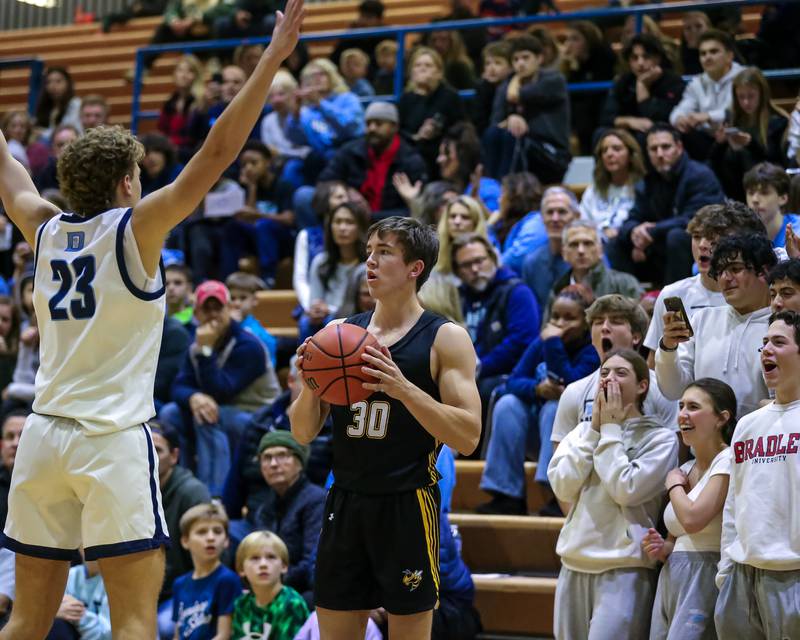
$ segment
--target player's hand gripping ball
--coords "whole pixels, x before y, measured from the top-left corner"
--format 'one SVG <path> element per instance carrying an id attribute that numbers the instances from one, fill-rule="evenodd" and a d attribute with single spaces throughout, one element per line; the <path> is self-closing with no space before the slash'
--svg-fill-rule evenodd
<path id="1" fill-rule="evenodd" d="M 378 340 L 365 329 L 353 324 L 342 323 L 328 326 L 315 334 L 307 343 L 303 354 L 302 375 L 306 384 L 318 398 L 331 404 L 349 406 L 353 403 L 364 400 L 374 392 L 363 387 L 363 383 L 379 383 L 377 379 L 363 373 L 361 369 L 365 364 L 361 356 L 369 345 L 380 350 Z"/>

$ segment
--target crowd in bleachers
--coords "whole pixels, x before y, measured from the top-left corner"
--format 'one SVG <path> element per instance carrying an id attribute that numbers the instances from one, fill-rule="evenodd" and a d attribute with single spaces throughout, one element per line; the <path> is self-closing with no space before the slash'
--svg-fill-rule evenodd
<path id="1" fill-rule="evenodd" d="M 563 564 L 556 593 L 555 635 L 561 637 L 632 637 L 705 638 L 725 637 L 800 637 L 798 522 L 788 501 L 797 487 L 797 435 L 789 416 L 799 396 L 785 379 L 796 365 L 781 349 L 799 339 L 800 304 L 800 101 L 781 109 L 761 69 L 795 66 L 798 9 L 787 3 L 765 8 L 757 37 L 738 39 L 737 11 L 686 12 L 680 40 L 673 40 L 648 16 L 639 35 L 633 23 L 569 22 L 557 32 L 546 27 L 432 31 L 409 49 L 405 90 L 397 102 L 364 99 L 392 93 L 397 44 L 376 36 L 342 40 L 329 57 L 310 59 L 302 43 L 273 81 L 263 114 L 241 154 L 191 217 L 173 231 L 163 250 L 167 310 L 155 387 L 157 419 L 151 423 L 168 528 L 173 540 L 158 611 L 161 638 L 250 638 L 271 627 L 271 639 L 318 638 L 313 611 L 314 560 L 331 466 L 331 424 L 309 448 L 291 438 L 286 410 L 301 385 L 292 357 L 298 344 L 331 320 L 374 308 L 366 280 L 366 234 L 371 222 L 390 216 L 413 216 L 438 229 L 439 261 L 419 295 L 423 305 L 466 327 L 475 345 L 484 427 L 478 454 L 486 460 L 481 486 L 491 497 L 479 513 L 527 515 L 525 459 L 538 460 L 536 479 L 549 499 L 539 515 L 567 516 L 557 546 Z M 264 47 L 245 45 L 204 59 L 183 54 L 174 66 L 174 87 L 158 116 L 157 131 L 140 135 L 142 196 L 173 181 L 250 75 Z M 0 215 L 0 387 L 2 391 L 0 491 L 7 495 L 17 442 L 31 404 L 38 360 L 38 332 L 32 299 L 34 253 L 6 217 Z M 71 204 L 61 189 L 58 159 L 69 143 L 108 120 L 109 106 L 102 94 L 77 96 L 67 68 L 48 67 L 34 114 L 11 110 L 0 121 L 11 152 L 30 172 L 41 194 L 68 212 Z M 275 22 L 271 2 L 136 2 L 102 22 L 106 32 L 134 16 L 164 14 L 152 43 L 267 35 Z M 442 452 L 441 606 L 434 614 L 434 638 L 468 640 L 480 631 L 472 581 L 446 517 L 455 476 L 450 450 Z M 107 599 L 94 562 L 74 568 L 51 638 L 111 638 Z M 294 288 L 296 335 L 273 331 L 256 319 L 259 291 Z M 551 3 L 481 1 L 477 14 L 457 1 L 446 20 L 537 12 Z M 10 552 L 0 550 L 0 612 L 14 602 Z M 591 155 L 594 167 L 587 184 L 564 184 L 572 158 Z M 354 27 L 384 25 L 381 0 L 363 0 Z M 568 82 L 614 81 L 608 92 L 568 92 Z M 375 610 L 366 637 L 386 632 L 386 612 Z M 782 605 L 771 597 L 793 579 L 794 604 Z M 458 89 L 475 89 L 471 99 L 459 98 Z"/>

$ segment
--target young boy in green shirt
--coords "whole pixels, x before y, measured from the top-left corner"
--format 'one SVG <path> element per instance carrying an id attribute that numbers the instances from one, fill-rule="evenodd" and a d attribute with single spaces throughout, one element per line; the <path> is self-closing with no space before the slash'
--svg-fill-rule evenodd
<path id="1" fill-rule="evenodd" d="M 233 617 L 233 638 L 259 638 L 265 640 L 292 640 L 309 616 L 308 608 L 302 596 L 293 589 L 282 584 L 282 577 L 288 569 L 288 550 L 281 538 L 269 531 L 256 531 L 245 537 L 237 549 L 236 558 L 236 570 L 249 587 L 249 591 L 238 598 L 235 603 Z"/>

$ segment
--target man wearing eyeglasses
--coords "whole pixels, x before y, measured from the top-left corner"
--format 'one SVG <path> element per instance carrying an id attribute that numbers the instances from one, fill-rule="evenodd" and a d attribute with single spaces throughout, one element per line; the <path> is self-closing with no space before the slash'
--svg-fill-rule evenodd
<path id="1" fill-rule="evenodd" d="M 309 599 L 311 595 L 315 547 L 321 529 L 326 494 L 325 490 L 309 481 L 304 472 L 309 454 L 309 448 L 298 443 L 289 431 L 275 430 L 264 435 L 259 444 L 259 458 L 261 473 L 270 489 L 254 517 L 256 527 L 274 532 L 286 543 L 289 553 L 289 568 L 282 581 Z"/>
<path id="2" fill-rule="evenodd" d="M 736 393 L 738 404 L 738 418 L 756 410 L 769 395 L 762 373 L 758 350 L 768 327 L 770 297 L 767 274 L 777 261 L 770 240 L 763 234 L 740 234 L 723 238 L 715 247 L 711 260 L 710 276 L 717 280 L 726 302 L 723 306 L 700 309 L 691 319 L 693 337 L 679 314 L 671 312 L 664 313 L 664 329 L 655 358 L 656 375 L 659 388 L 667 398 L 677 400 L 687 385 L 696 379 L 710 376 L 727 382 Z"/>
<path id="3" fill-rule="evenodd" d="M 531 290 L 507 268 L 500 266 L 496 252 L 488 239 L 480 234 L 468 234 L 455 239 L 451 255 L 456 275 L 462 282 L 459 292 L 466 325 L 479 359 L 478 376 L 478 386 L 485 414 L 491 392 L 501 380 L 501 376 L 509 374 L 526 348 L 539 335 L 540 313 L 535 298 Z"/>

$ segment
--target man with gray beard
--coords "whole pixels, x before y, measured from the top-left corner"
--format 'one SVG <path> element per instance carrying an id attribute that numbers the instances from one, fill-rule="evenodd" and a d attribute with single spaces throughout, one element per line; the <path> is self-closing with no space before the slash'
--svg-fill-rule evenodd
<path id="1" fill-rule="evenodd" d="M 462 284 L 459 290 L 464 318 L 479 360 L 477 374 L 484 415 L 493 389 L 501 382 L 501 377 L 510 373 L 526 348 L 539 334 L 540 314 L 536 300 L 531 290 L 508 269 L 499 265 L 496 251 L 488 239 L 480 234 L 468 234 L 455 239 L 452 248 L 452 262 L 455 272 Z"/>

